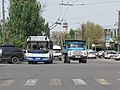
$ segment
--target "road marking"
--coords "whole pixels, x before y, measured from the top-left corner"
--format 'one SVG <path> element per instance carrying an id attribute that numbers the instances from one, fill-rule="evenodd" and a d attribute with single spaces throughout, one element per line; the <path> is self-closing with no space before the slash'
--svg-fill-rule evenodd
<path id="1" fill-rule="evenodd" d="M 50 84 L 51 85 L 62 85 L 61 81 L 59 80 L 61 79 L 51 79 Z"/>
<path id="2" fill-rule="evenodd" d="M 120 80 L 119 78 L 118 80 Z"/>
<path id="3" fill-rule="evenodd" d="M 95 79 L 99 84 L 103 85 L 107 85 L 112 84 L 107 81 L 108 80 L 103 79 Z"/>
<path id="4" fill-rule="evenodd" d="M 3 83 L 0 84 L 0 86 L 9 86 L 16 80 L 3 80 Z"/>
<path id="5" fill-rule="evenodd" d="M 71 79 L 73 80 L 75 85 L 88 85 L 81 79 Z"/>
<path id="6" fill-rule="evenodd" d="M 37 83 L 38 79 L 30 79 L 26 81 L 25 86 L 33 86 Z"/>

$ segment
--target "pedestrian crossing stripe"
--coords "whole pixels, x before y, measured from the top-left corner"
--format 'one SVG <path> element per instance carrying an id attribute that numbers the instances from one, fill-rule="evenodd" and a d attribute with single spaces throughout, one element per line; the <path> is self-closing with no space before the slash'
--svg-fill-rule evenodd
<path id="1" fill-rule="evenodd" d="M 33 86 L 37 83 L 38 79 L 30 79 L 26 81 L 25 86 Z"/>
<path id="2" fill-rule="evenodd" d="M 103 79 L 95 79 L 99 84 L 103 85 L 107 85 L 112 84 L 107 81 L 108 80 Z"/>
<path id="3" fill-rule="evenodd" d="M 3 80 L 3 81 L 0 85 L 1 86 L 9 86 L 16 80 Z"/>
<path id="4" fill-rule="evenodd" d="M 0 80 L 0 86 L 11 86 L 14 82 L 15 84 L 15 80 Z M 33 86 L 37 83 L 38 79 L 30 79 L 26 81 L 24 85 L 27 86 Z M 87 84 L 84 80 L 80 79 L 72 79 L 72 81 L 73 81 L 75 85 L 87 85 Z M 60 79 L 51 79 L 49 84 L 52 85 L 57 85 L 55 86 L 59 85 L 63 85 L 62 84 Z M 95 79 L 99 84 L 104 85 L 109 85 L 112 84 L 107 81 L 108 80 L 102 79 Z M 120 77 L 119 79 L 115 79 L 118 80 L 120 81 Z"/>
<path id="5" fill-rule="evenodd" d="M 71 79 L 73 80 L 75 85 L 88 85 L 81 79 Z"/>
<path id="6" fill-rule="evenodd" d="M 62 85 L 61 81 L 59 80 L 61 79 L 51 79 L 50 84 L 51 85 Z"/>

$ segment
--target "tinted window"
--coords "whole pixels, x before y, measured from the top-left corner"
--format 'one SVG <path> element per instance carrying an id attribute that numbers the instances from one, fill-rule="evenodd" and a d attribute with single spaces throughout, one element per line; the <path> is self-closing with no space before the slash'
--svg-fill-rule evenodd
<path id="1" fill-rule="evenodd" d="M 1 49 L 2 47 L 3 52 L 19 52 L 23 51 L 19 48 L 15 46 L 11 45 L 2 45 L 4 46 L 0 46 Z"/>
<path id="2" fill-rule="evenodd" d="M 118 52 L 114 52 L 110 51 L 112 52 L 106 52 L 109 54 L 116 54 Z"/>
<path id="3" fill-rule="evenodd" d="M 21 52 L 22 50 L 17 47 L 13 47 L 13 49 L 11 46 L 12 50 L 12 51 L 17 52 Z"/>

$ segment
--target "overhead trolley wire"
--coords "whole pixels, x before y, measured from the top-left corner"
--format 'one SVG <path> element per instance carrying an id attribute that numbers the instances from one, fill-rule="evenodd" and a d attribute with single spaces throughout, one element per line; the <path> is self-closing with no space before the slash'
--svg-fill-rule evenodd
<path id="1" fill-rule="evenodd" d="M 64 19 L 66 15 L 68 9 L 68 5 L 66 8 L 62 19 Z"/>
<path id="2" fill-rule="evenodd" d="M 62 11 L 63 6 L 61 6 L 61 7 L 58 19 L 60 19 Z M 62 2 L 63 2 L 63 1 L 62 0 Z"/>
<path id="3" fill-rule="evenodd" d="M 76 5 L 89 5 L 100 4 L 104 4 L 115 3 L 120 2 L 120 0 L 118 1 L 112 1 L 100 2 L 89 3 L 85 3 L 77 4 L 78 3 L 74 4 L 76 3 L 72 4 L 75 6 Z"/>
<path id="4" fill-rule="evenodd" d="M 97 15 L 99 14 L 94 15 L 84 16 L 71 18 L 66 18 L 68 19 L 72 19 L 70 20 L 82 18 L 86 18 L 90 17 L 88 18 L 95 17 L 101 17 L 109 15 L 113 15 L 115 13 L 103 13 L 105 14 L 101 14 Z"/>
<path id="5" fill-rule="evenodd" d="M 63 6 L 61 6 L 60 12 L 57 20 L 49 27 L 50 29 L 51 30 L 57 26 L 57 25 L 61 25 L 62 19 L 60 19 L 62 11 Z M 63 4 L 63 1 L 62 2 Z"/>
<path id="6" fill-rule="evenodd" d="M 120 0 L 117 0 L 117 1 L 94 2 L 94 3 L 78 3 L 79 4 L 75 3 L 77 0 L 73 2 L 75 4 L 72 5 L 94 5 L 94 4 L 107 4 L 108 3 L 109 4 L 109 3 L 117 3 L 117 2 L 120 2 Z M 54 5 L 60 5 L 60 3 L 46 3 L 46 4 L 54 4 Z M 68 2 L 70 2 L 69 0 Z M 72 1 L 72 0 L 71 0 Z M 69 4 L 70 4 L 70 3 Z"/>
<path id="7" fill-rule="evenodd" d="M 75 1 L 72 0 L 68 1 L 74 3 L 78 1 L 79 0 L 73 0 Z"/>

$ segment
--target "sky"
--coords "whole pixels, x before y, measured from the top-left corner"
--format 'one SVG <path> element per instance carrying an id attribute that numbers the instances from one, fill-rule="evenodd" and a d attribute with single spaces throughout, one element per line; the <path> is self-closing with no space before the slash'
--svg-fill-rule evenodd
<path id="1" fill-rule="evenodd" d="M 50 30 L 53 31 L 61 31 L 63 30 L 62 25 L 65 22 L 69 23 L 68 24 L 68 30 L 72 29 L 76 29 L 80 27 L 82 23 L 85 23 L 89 21 L 93 22 L 93 23 L 101 25 L 104 28 L 117 28 L 118 16 L 118 12 L 120 9 L 120 0 L 87 0 L 37 0 L 40 1 L 43 6 L 45 4 L 46 6 L 43 11 L 42 14 L 43 18 L 45 18 L 46 22 L 48 22 L 50 27 L 52 27 L 53 23 L 55 23 L 57 21 L 61 22 L 61 25 L 58 25 L 52 29 Z M 5 10 L 8 11 L 7 9 L 9 6 L 9 0 L 5 0 Z M 0 0 L 0 15 L 2 19 L 2 0 Z M 8 17 L 8 12 L 6 12 L 6 17 Z"/>

